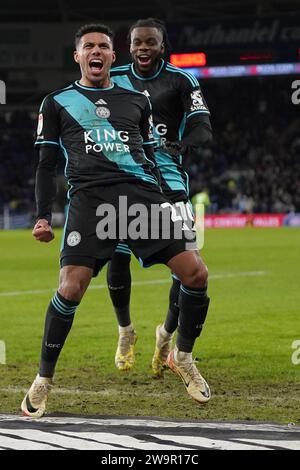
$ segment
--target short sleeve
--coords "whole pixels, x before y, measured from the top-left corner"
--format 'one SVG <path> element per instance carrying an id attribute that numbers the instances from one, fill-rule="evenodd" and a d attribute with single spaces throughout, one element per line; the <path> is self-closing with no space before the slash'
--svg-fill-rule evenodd
<path id="1" fill-rule="evenodd" d="M 199 84 L 196 78 L 190 74 L 186 72 L 186 74 L 181 76 L 181 96 L 182 102 L 184 109 L 187 118 L 195 114 L 210 114 L 208 107 L 206 103 Z"/>
<path id="2" fill-rule="evenodd" d="M 37 134 L 35 145 L 59 145 L 59 139 L 60 133 L 58 116 L 53 98 L 49 94 L 43 101 L 40 108 L 38 117 Z"/>

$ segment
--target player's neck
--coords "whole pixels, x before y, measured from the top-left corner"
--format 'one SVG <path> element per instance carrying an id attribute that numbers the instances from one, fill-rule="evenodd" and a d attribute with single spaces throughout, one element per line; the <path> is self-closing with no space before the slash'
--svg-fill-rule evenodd
<path id="1" fill-rule="evenodd" d="M 109 76 L 104 79 L 96 82 L 92 82 L 85 77 L 81 77 L 80 81 L 79 79 L 79 84 L 86 87 L 93 88 L 110 88 L 112 85 L 112 83 Z"/>
<path id="2" fill-rule="evenodd" d="M 156 62 L 152 68 L 146 71 L 141 70 L 137 65 L 138 64 L 134 63 L 134 67 L 136 74 L 144 78 L 146 78 L 151 77 L 157 73 L 159 68 L 161 64 L 161 60 L 157 62 Z"/>

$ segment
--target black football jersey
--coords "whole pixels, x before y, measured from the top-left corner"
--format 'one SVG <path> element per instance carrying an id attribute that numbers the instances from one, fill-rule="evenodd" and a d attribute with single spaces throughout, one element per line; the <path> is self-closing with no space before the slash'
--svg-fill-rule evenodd
<path id="1" fill-rule="evenodd" d="M 158 184 L 152 173 L 153 163 L 147 159 L 144 149 L 153 145 L 151 106 L 147 97 L 142 93 L 122 88 L 115 84 L 108 88 L 94 88 L 83 86 L 77 81 L 68 87 L 49 94 L 44 100 L 40 108 L 37 133 L 36 145 L 40 146 L 49 145 L 60 146 L 66 158 L 66 165 L 65 172 L 70 185 L 74 190 L 79 188 L 130 181 L 142 181 L 147 183 Z"/>
<path id="2" fill-rule="evenodd" d="M 174 198 L 174 193 L 183 193 L 188 194 L 188 178 L 182 166 L 182 156 L 175 158 L 164 152 L 160 148 L 164 141 L 176 141 L 181 140 L 191 124 L 195 125 L 203 116 L 210 114 L 204 99 L 197 79 L 189 73 L 161 59 L 158 71 L 151 77 L 142 77 L 137 74 L 132 63 L 111 69 L 111 77 L 115 84 L 133 90 L 138 90 L 146 95 L 150 100 L 152 105 L 153 125 L 153 134 L 156 141 L 155 157 L 162 176 L 162 188 L 164 193 Z"/>

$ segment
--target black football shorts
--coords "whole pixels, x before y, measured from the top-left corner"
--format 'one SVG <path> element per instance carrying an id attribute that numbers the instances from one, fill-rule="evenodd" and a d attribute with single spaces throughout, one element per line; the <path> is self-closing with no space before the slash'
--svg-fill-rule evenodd
<path id="1" fill-rule="evenodd" d="M 144 267 L 159 263 L 166 264 L 171 258 L 184 251 L 196 249 L 196 237 L 194 229 L 178 212 L 171 202 L 153 184 L 134 183 L 123 183 L 113 185 L 81 189 L 74 193 L 70 201 L 62 241 L 60 262 L 61 266 L 74 265 L 84 266 L 92 268 L 95 276 L 104 265 L 112 256 L 120 239 L 127 245 Z"/>

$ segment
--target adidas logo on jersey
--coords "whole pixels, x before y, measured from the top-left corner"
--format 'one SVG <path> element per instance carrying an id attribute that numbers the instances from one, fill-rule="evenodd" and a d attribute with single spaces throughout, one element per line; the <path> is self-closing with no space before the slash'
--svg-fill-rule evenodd
<path id="1" fill-rule="evenodd" d="M 104 101 L 106 100 L 100 99 L 96 102 L 94 103 L 97 105 L 106 105 L 108 104 Z"/>

